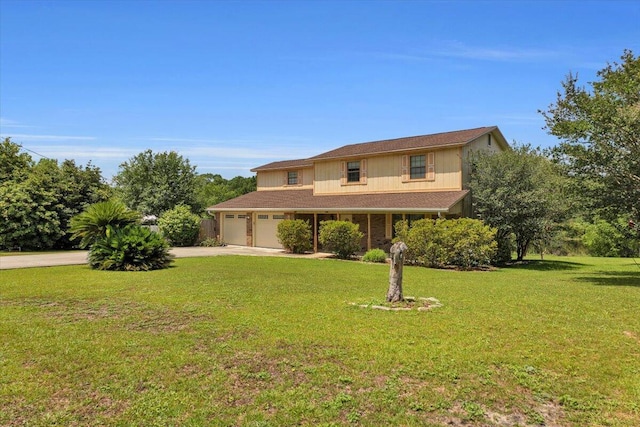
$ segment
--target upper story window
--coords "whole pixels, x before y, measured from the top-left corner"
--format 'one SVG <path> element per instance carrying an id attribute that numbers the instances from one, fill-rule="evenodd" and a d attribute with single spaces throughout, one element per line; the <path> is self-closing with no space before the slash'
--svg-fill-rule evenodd
<path id="1" fill-rule="evenodd" d="M 350 161 L 348 162 L 347 163 L 347 182 L 350 183 L 356 182 L 360 182 L 360 161 Z"/>
<path id="2" fill-rule="evenodd" d="M 419 181 L 417 180 L 435 181 L 435 152 L 429 152 L 425 154 L 411 155 L 405 155 L 401 156 L 402 182 L 408 182 L 414 180 Z"/>
<path id="3" fill-rule="evenodd" d="M 491 146 L 492 144 L 492 135 L 490 134 L 488 134 L 488 146 Z"/>
<path id="4" fill-rule="evenodd" d="M 341 185 L 367 185 L 367 159 L 360 159 L 362 160 L 342 161 L 341 164 L 341 177 L 340 181 Z"/>
<path id="5" fill-rule="evenodd" d="M 296 171 L 289 171 L 287 174 L 287 185 L 298 185 L 298 172 Z"/>
<path id="6" fill-rule="evenodd" d="M 426 155 L 415 155 L 410 157 L 410 179 L 424 179 L 426 174 Z"/>

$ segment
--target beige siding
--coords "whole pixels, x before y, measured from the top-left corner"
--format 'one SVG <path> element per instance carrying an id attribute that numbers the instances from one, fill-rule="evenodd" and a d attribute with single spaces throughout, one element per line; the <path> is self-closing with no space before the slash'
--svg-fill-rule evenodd
<path id="1" fill-rule="evenodd" d="M 489 144 L 489 135 L 485 135 L 466 145 L 462 148 L 463 159 L 465 159 L 462 164 L 463 176 L 463 184 L 466 189 L 470 178 L 469 162 L 474 152 L 482 152 L 480 151 L 495 153 L 503 151 L 500 145 L 500 141 L 497 141 L 495 137 L 492 134 L 490 146 Z"/>
<path id="2" fill-rule="evenodd" d="M 300 180 L 300 175 L 302 176 L 301 185 L 291 186 L 286 185 L 287 181 L 286 180 L 288 170 L 264 171 L 257 172 L 257 190 L 276 190 L 291 189 L 312 188 L 313 184 L 313 168 L 298 169 L 298 175 Z"/>
<path id="3" fill-rule="evenodd" d="M 322 162 L 317 162 L 315 170 L 314 194 L 323 194 L 366 193 L 382 192 L 460 190 L 462 182 L 460 152 L 458 148 L 435 151 L 435 180 L 421 180 L 402 182 L 402 155 L 398 154 L 372 157 L 367 158 L 366 183 L 347 184 L 341 185 L 341 172 L 342 162 L 338 160 Z M 427 154 L 427 151 L 412 153 L 413 154 Z"/>

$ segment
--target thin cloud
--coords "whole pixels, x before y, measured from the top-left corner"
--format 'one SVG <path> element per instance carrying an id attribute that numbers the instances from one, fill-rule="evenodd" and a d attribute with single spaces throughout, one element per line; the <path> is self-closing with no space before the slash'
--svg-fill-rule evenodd
<path id="1" fill-rule="evenodd" d="M 475 47 L 458 42 L 450 42 L 445 44 L 443 49 L 435 50 L 431 53 L 440 56 L 445 56 L 481 60 L 507 62 L 536 61 L 557 58 L 560 54 L 558 51 L 545 49 L 509 48 Z"/>
<path id="2" fill-rule="evenodd" d="M 89 141 L 96 140 L 96 137 L 88 136 L 77 136 L 55 135 L 26 134 L 2 134 L 0 137 L 11 137 L 17 140 L 30 141 Z"/>
<path id="3" fill-rule="evenodd" d="M 437 44 L 430 48 L 406 52 L 377 52 L 372 55 L 382 59 L 410 61 L 430 61 L 439 58 L 455 58 L 486 61 L 505 62 L 537 62 L 541 60 L 549 60 L 556 59 L 562 56 L 562 51 L 546 49 L 526 48 L 492 47 L 471 46 L 457 41 L 444 41 Z"/>
<path id="4" fill-rule="evenodd" d="M 6 118 L 0 117 L 0 128 L 33 128 L 36 126 L 31 126 L 22 124 L 19 122 L 12 120 Z"/>
<path id="5" fill-rule="evenodd" d="M 146 141 L 161 142 L 166 142 L 189 143 L 196 143 L 219 144 L 248 144 L 260 142 L 257 140 L 221 140 L 213 139 L 191 138 L 147 138 Z"/>
<path id="6" fill-rule="evenodd" d="M 202 139 L 184 138 L 148 138 L 147 141 L 169 143 L 183 145 L 178 147 L 154 147 L 158 150 L 169 149 L 193 160 L 203 158 L 252 159 L 275 159 L 308 157 L 316 153 L 312 149 L 314 144 L 307 141 L 291 140 L 287 143 L 286 139 L 270 140 L 259 140 L 255 139 L 247 140 L 240 139 L 235 140 Z"/>
<path id="7" fill-rule="evenodd" d="M 139 150 L 129 148 L 113 147 L 103 147 L 74 145 L 30 145 L 29 148 L 39 152 L 51 158 L 61 158 L 76 159 L 80 158 L 103 159 L 123 159 L 137 154 Z"/>

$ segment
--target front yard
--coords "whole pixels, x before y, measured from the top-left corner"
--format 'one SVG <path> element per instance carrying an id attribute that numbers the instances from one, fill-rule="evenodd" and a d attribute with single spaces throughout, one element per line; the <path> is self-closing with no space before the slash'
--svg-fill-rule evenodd
<path id="1" fill-rule="evenodd" d="M 101 272 L 81 266 L 0 271 L 0 426 L 87 425 L 212 425 L 216 426 L 353 425 L 637 426 L 640 422 L 640 268 L 631 259 L 557 258 L 490 272 L 460 272 L 404 267 L 405 295 L 437 298 L 444 306 L 429 311 L 390 312 L 349 305 L 383 301 L 387 290 L 388 266 L 341 261 L 262 257 L 225 256 L 176 260 L 174 268 L 146 273 Z"/>

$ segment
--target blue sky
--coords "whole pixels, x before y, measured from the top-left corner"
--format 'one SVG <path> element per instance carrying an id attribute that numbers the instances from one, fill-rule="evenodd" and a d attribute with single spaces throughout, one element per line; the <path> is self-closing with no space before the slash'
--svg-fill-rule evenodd
<path id="1" fill-rule="evenodd" d="M 553 102 L 565 76 L 572 70 L 585 83 L 596 79 L 596 71 L 619 59 L 625 47 L 640 55 L 640 1 L 142 1 L 61 1 L 1 0 L 0 5 L 0 135 L 50 158 L 73 159 L 83 165 L 90 161 L 110 180 L 120 164 L 148 148 L 156 152 L 174 150 L 190 160 L 199 173 L 218 173 L 227 178 L 252 175 L 249 169 L 272 161 L 308 157 L 346 144 L 496 125 L 508 140 L 548 147 L 558 143 L 542 129 L 544 122 L 538 111 Z"/>

